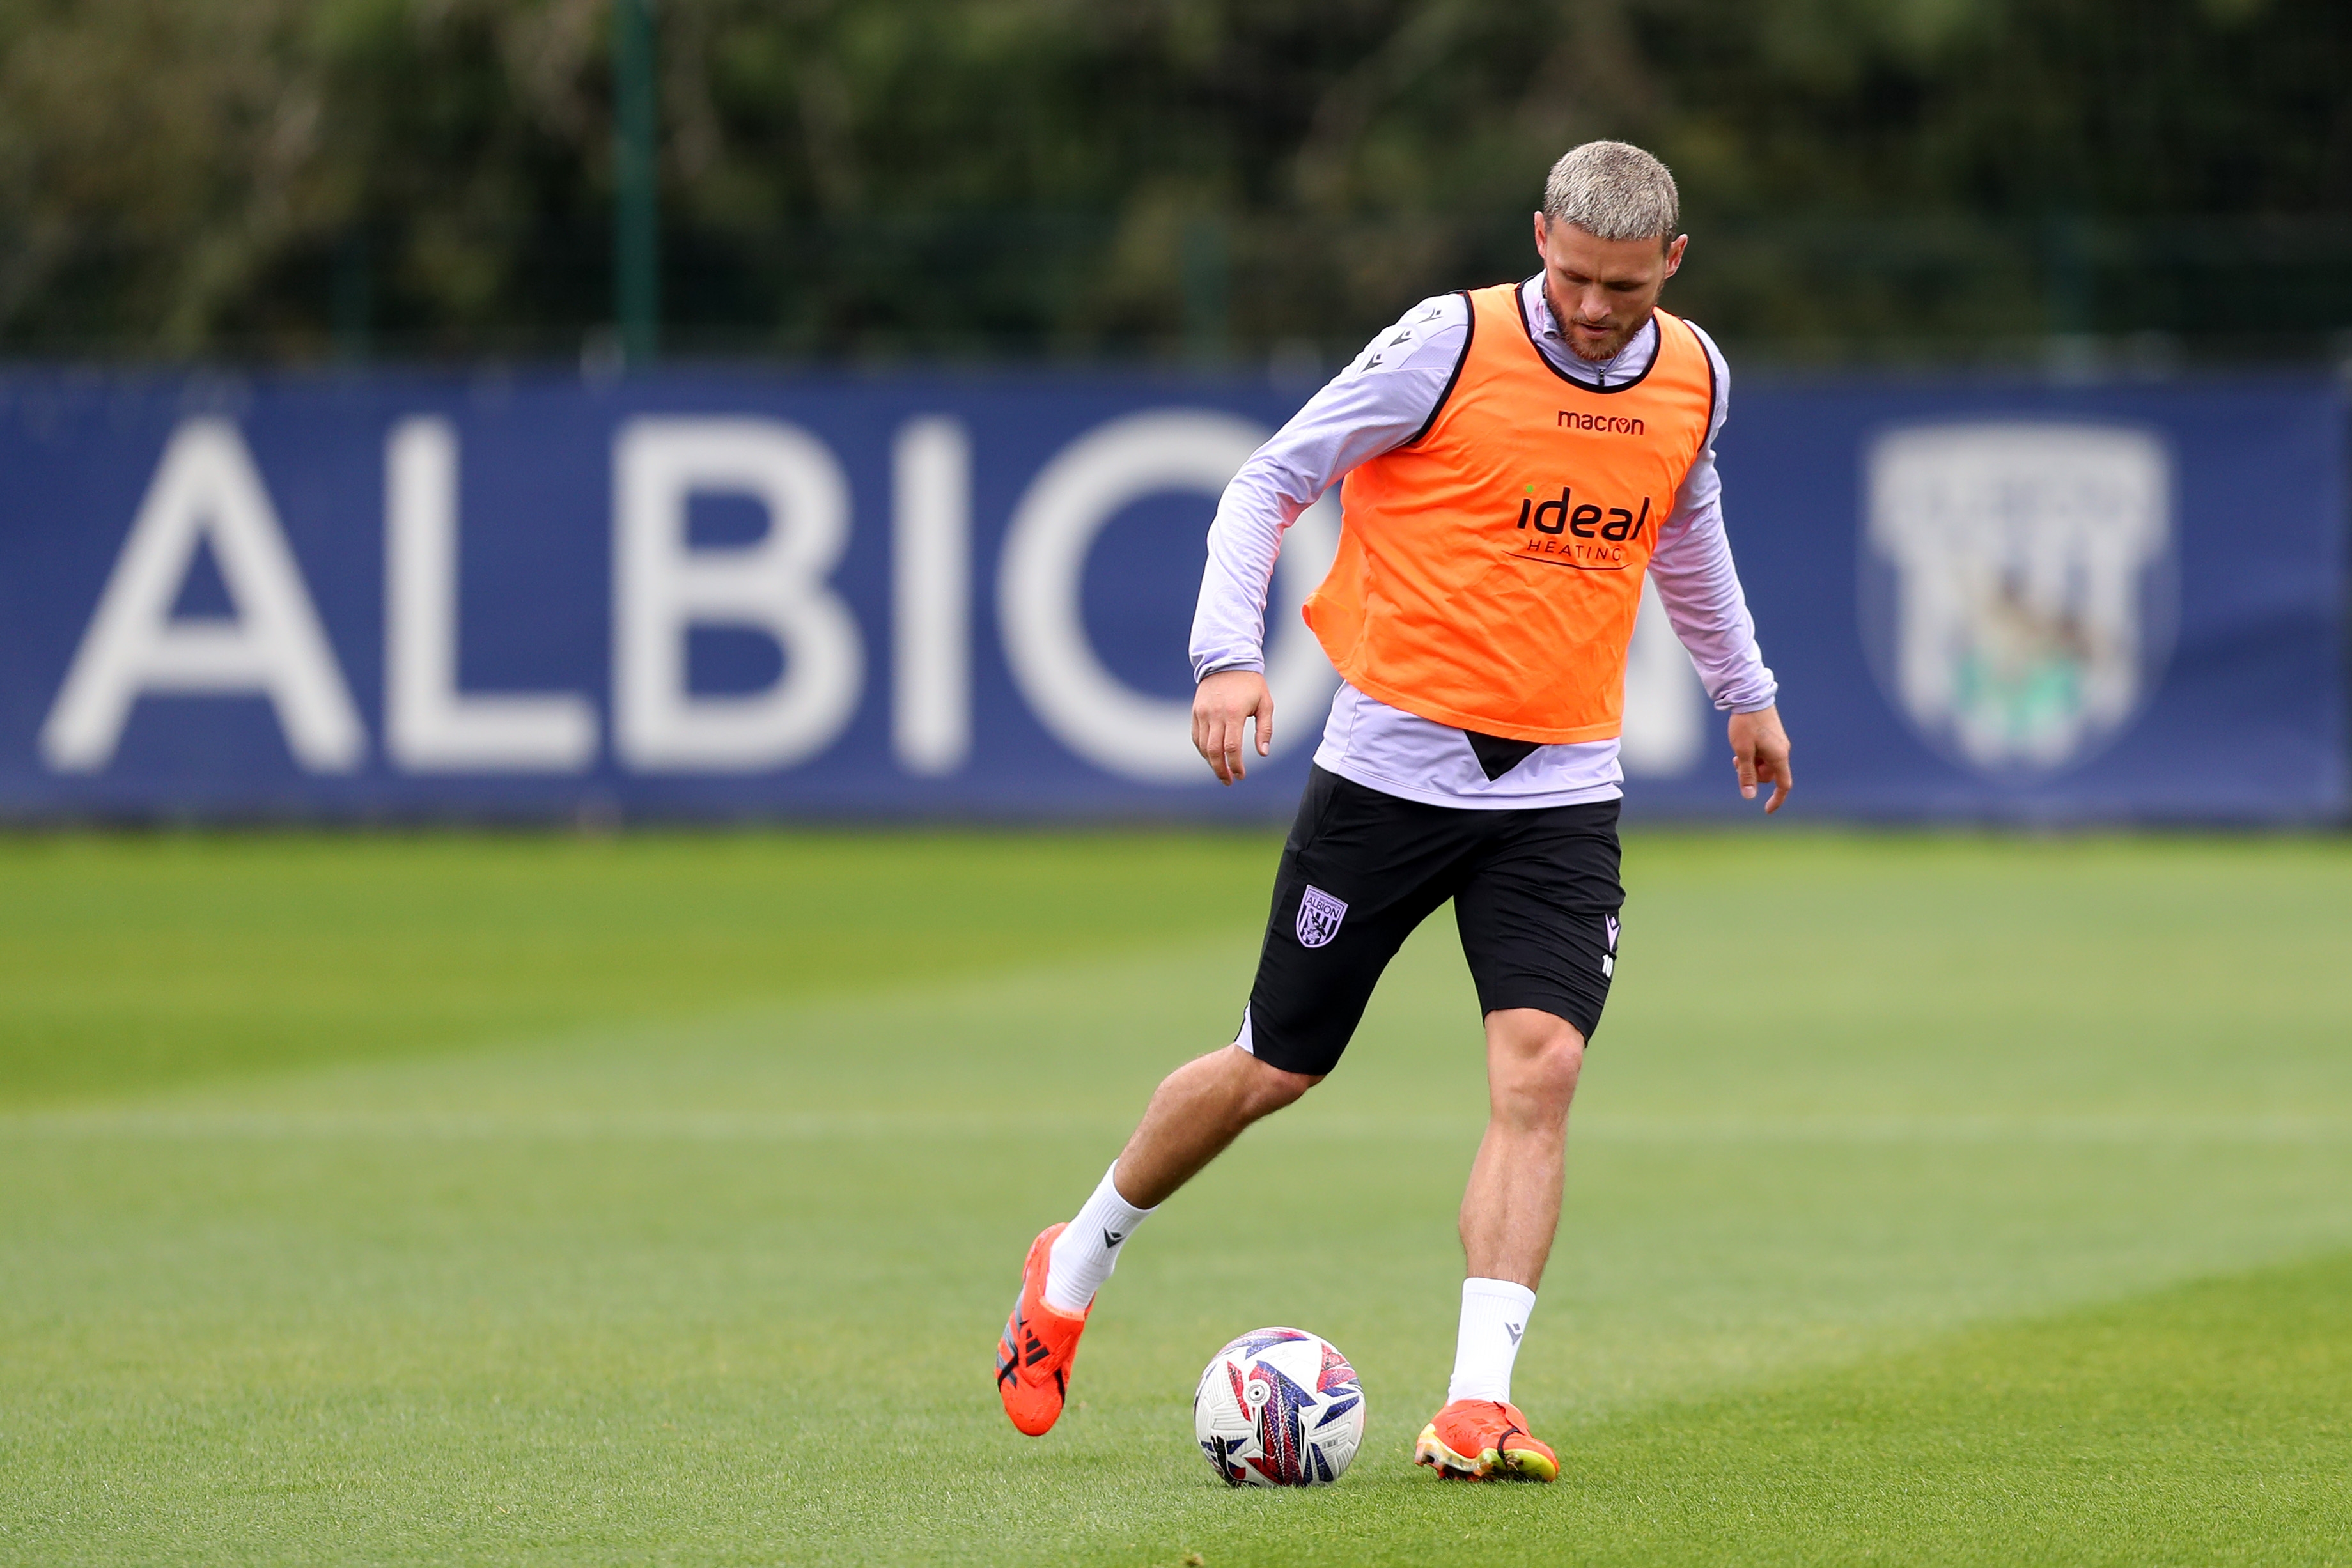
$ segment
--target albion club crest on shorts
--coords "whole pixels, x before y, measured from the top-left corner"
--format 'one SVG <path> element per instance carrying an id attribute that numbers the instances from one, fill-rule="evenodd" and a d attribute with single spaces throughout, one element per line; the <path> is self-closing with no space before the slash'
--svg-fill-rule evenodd
<path id="1" fill-rule="evenodd" d="M 1309 884 L 1303 891 L 1296 923 L 1296 933 L 1302 946 L 1318 949 L 1335 939 L 1348 908 L 1347 904 Z"/>

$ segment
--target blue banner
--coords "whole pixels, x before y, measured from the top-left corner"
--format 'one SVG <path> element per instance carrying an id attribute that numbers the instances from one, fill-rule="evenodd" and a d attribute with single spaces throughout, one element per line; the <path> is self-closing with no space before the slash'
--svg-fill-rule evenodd
<path id="1" fill-rule="evenodd" d="M 599 382 L 556 375 L 141 376 L 22 371 L 0 376 L 0 812 L 12 818 L 1286 817 L 1302 781 L 1334 678 L 1296 613 L 1337 540 L 1335 499 L 1301 520 L 1276 580 L 1276 758 L 1233 790 L 1217 787 L 1188 747 L 1186 636 L 1217 490 L 1298 398 L 1244 381 L 1098 375 L 826 376 L 672 371 Z M 1797 748 L 1798 810 L 1808 815 L 1905 819 L 2317 821 L 2345 813 L 2345 406 L 2331 384 L 2273 379 L 2124 388 L 1962 382 L 1738 384 L 1719 451 L 1733 540 Z M 1720 729 L 1653 598 L 1635 632 L 1624 741 L 1633 812 L 1738 814 Z"/>

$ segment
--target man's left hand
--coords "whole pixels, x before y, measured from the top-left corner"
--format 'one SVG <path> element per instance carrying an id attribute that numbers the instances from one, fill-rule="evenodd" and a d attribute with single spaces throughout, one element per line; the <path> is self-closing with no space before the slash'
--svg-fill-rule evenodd
<path id="1" fill-rule="evenodd" d="M 1727 734 L 1743 799 L 1755 800 L 1759 781 L 1775 786 L 1765 808 L 1768 814 L 1777 811 L 1787 798 L 1794 781 L 1790 764 L 1790 742 L 1773 706 L 1750 712 L 1733 714 L 1728 720 Z"/>

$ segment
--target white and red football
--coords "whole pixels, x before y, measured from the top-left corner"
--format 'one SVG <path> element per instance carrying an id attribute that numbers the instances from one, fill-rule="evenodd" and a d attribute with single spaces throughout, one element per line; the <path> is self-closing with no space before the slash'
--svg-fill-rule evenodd
<path id="1" fill-rule="evenodd" d="M 1339 1349 L 1315 1334 L 1288 1327 L 1269 1327 L 1237 1337 L 1218 1352 L 1202 1375 L 1194 1400 L 1196 1436 L 1209 1463 L 1228 1485 L 1272 1487 L 1329 1484 L 1345 1472 L 1362 1441 L 1366 1403 L 1357 1374 Z"/>

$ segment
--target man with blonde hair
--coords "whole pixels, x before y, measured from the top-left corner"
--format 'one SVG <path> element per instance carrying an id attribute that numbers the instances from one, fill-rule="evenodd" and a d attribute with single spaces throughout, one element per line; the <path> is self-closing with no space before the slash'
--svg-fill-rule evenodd
<path id="1" fill-rule="evenodd" d="M 1655 307 L 1686 248 L 1673 176 L 1654 156 L 1621 141 L 1591 141 L 1553 165 L 1533 230 L 1541 269 L 1525 281 L 1425 299 L 1379 337 L 1242 467 L 1221 499 L 1192 632 L 1195 746 L 1229 786 L 1273 744 L 1274 704 L 1262 671 L 1266 591 L 1284 530 L 1343 476 L 1341 547 L 1304 613 L 1342 678 L 1276 880 L 1272 914 L 1237 1039 L 1164 1079 L 1118 1159 L 1075 1218 L 1037 1237 L 997 1357 L 998 1389 L 1016 1427 L 1038 1435 L 1059 1416 L 1080 1332 L 1122 1246 L 1150 1214 L 1256 1120 L 1295 1101 L 1336 1067 L 1385 964 L 1420 921 L 1450 898 L 1484 1019 L 1491 1109 L 1460 1212 L 1466 1271 L 1448 1401 L 1420 1436 L 1415 1459 L 1446 1476 L 1556 1479 L 1559 1462 L 1510 1399 L 1510 1374 L 1558 1225 L 1569 1108 L 1615 970 L 1621 933 L 1618 747 L 1626 656 L 1646 576 L 1727 723 L 1739 789 L 1776 811 L 1790 787 L 1790 749 L 1726 538 L 1712 446 L 1725 419 L 1728 368 L 1705 333 Z"/>

